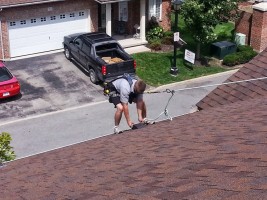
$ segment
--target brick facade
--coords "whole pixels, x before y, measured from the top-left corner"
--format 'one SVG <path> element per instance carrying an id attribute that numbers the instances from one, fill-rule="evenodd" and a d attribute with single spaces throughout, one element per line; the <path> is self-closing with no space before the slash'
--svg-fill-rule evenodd
<path id="1" fill-rule="evenodd" d="M 235 29 L 237 33 L 242 33 L 246 35 L 246 44 L 250 44 L 251 27 L 249 26 L 251 26 L 252 18 L 252 13 L 243 11 L 240 13 L 240 17 L 236 23 L 236 25 Z"/>
<path id="2" fill-rule="evenodd" d="M 162 0 L 162 22 L 161 20 L 160 24 L 163 28 L 166 31 L 171 29 L 171 1 L 169 0 Z"/>
<path id="3" fill-rule="evenodd" d="M 250 5 L 251 9 L 247 9 L 242 11 L 240 17 L 236 23 L 235 27 L 237 33 L 242 33 L 246 35 L 246 44 L 252 46 L 254 50 L 261 52 L 262 51 L 267 47 L 267 10 L 253 9 Z"/>
<path id="4" fill-rule="evenodd" d="M 251 33 L 251 40 L 250 45 L 255 49 L 261 52 L 262 51 L 267 47 L 267 12 L 256 10 L 254 8 L 253 15 Z"/>

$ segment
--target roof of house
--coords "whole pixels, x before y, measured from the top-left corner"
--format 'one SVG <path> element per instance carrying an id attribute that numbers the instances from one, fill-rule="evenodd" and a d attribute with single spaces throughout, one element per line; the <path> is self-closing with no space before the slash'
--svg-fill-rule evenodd
<path id="1" fill-rule="evenodd" d="M 257 98 L 252 100 L 242 101 L 182 116 L 169 121 L 159 122 L 141 129 L 125 132 L 119 135 L 111 135 L 71 146 L 59 149 L 7 163 L 4 167 L 0 168 L 0 194 L 5 200 L 28 199 L 114 199 L 118 200 L 133 199 L 151 200 L 164 199 L 172 200 L 183 199 L 218 199 L 237 200 L 265 199 L 267 195 L 267 122 L 267 98 Z"/>
<path id="2" fill-rule="evenodd" d="M 225 81 L 225 83 L 230 82 L 240 81 L 244 80 L 261 78 L 265 77 L 265 79 L 258 80 L 238 83 L 226 85 L 222 85 L 216 88 L 199 102 L 198 101 L 197 105 L 199 109 L 206 109 L 211 107 L 215 107 L 235 102 L 240 101 L 267 96 L 267 48 L 245 65 L 241 68 L 234 74 Z"/>
<path id="3" fill-rule="evenodd" d="M 25 5 L 38 4 L 53 2 L 62 1 L 66 1 L 64 0 L 1 0 L 0 3 L 0 8 L 4 8 L 13 7 L 21 6 Z"/>

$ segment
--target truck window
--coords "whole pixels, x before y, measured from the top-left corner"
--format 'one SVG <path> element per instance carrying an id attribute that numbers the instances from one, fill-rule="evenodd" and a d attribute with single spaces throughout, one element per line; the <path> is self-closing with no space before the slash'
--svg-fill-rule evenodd
<path id="1" fill-rule="evenodd" d="M 80 47 L 78 48 L 81 49 L 82 47 L 83 41 L 79 38 L 77 38 L 74 42 L 76 46 Z"/>
<path id="2" fill-rule="evenodd" d="M 102 44 L 95 47 L 96 51 L 100 51 L 114 49 L 121 49 L 117 43 L 110 43 L 106 44 Z"/>
<path id="3" fill-rule="evenodd" d="M 84 51 L 87 55 L 91 55 L 91 46 L 84 43 L 82 47 L 82 51 Z"/>

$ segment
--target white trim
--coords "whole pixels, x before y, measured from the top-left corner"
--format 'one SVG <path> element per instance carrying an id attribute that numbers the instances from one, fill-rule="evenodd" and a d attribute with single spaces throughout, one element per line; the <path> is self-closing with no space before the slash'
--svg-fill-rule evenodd
<path id="1" fill-rule="evenodd" d="M 263 3 L 256 4 L 252 6 L 253 8 L 254 9 L 262 11 L 265 11 L 263 12 L 267 11 L 267 3 L 265 2 L 261 2 Z"/>
<path id="2" fill-rule="evenodd" d="M 106 4 L 106 33 L 110 36 L 112 35 L 111 26 L 111 4 Z"/>

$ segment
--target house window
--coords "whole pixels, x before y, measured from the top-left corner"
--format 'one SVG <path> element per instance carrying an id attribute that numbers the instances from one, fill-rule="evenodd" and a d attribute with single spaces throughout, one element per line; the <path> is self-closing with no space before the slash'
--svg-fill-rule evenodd
<path id="1" fill-rule="evenodd" d="M 10 26 L 16 26 L 16 22 L 10 22 Z"/>
<path id="2" fill-rule="evenodd" d="M 22 25 L 26 24 L 26 20 L 21 20 L 20 23 Z"/>
<path id="3" fill-rule="evenodd" d="M 161 20 L 162 18 L 162 0 L 149 0 L 149 18 L 150 20 L 152 16 L 156 17 L 158 19 L 156 20 Z"/>
<path id="4" fill-rule="evenodd" d="M 31 19 L 31 21 L 30 19 L 31 23 L 36 23 L 36 19 Z"/>
<path id="5" fill-rule="evenodd" d="M 119 21 L 128 21 L 128 2 L 119 2 Z"/>
<path id="6" fill-rule="evenodd" d="M 74 13 L 70 13 L 70 16 L 71 18 L 76 16 L 75 15 Z"/>
<path id="7" fill-rule="evenodd" d="M 84 12 L 79 12 L 79 16 L 84 16 Z"/>
<path id="8" fill-rule="evenodd" d="M 60 17 L 60 19 L 64 19 L 66 17 L 65 14 L 61 14 Z"/>
<path id="9" fill-rule="evenodd" d="M 45 22 L 46 21 L 46 17 L 41 17 L 41 22 Z"/>
<path id="10" fill-rule="evenodd" d="M 51 15 L 50 20 L 56 20 L 56 16 L 52 16 Z"/>

